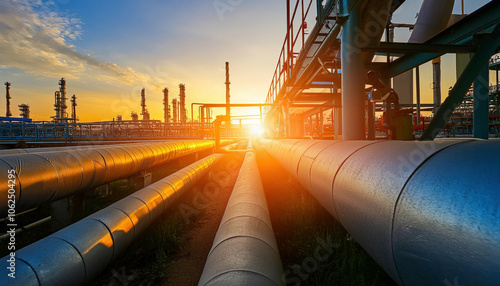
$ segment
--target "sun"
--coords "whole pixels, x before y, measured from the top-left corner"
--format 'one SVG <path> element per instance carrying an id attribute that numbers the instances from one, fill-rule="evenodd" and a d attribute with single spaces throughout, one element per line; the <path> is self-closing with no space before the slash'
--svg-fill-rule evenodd
<path id="1" fill-rule="evenodd" d="M 262 125 L 260 124 L 255 124 L 254 126 L 253 124 L 250 130 L 250 136 L 256 138 L 261 137 L 264 133 L 264 129 Z"/>

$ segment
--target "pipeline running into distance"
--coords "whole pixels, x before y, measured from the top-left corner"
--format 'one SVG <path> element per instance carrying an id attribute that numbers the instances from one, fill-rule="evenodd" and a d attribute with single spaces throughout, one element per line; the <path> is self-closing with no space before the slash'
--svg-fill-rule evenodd
<path id="1" fill-rule="evenodd" d="M 283 140 L 261 140 L 263 147 L 309 191 L 325 209 L 337 219 L 353 237 L 399 285 L 500 285 L 500 140 L 477 141 L 439 140 L 427 142 L 395 141 L 353 141 L 299 140 L 287 139 Z"/>
<path id="2" fill-rule="evenodd" d="M 198 161 L 178 171 L 79 221 L 53 234 L 15 252 L 15 279 L 9 277 L 9 262 L 10 256 L 3 257 L 0 262 L 0 285 L 81 285 L 88 284 L 101 272 L 121 253 L 156 219 L 187 189 L 204 175 L 223 155 L 219 154 L 213 154 Z"/>
<path id="3" fill-rule="evenodd" d="M 208 255 L 203 272 L 199 281 L 198 285 L 284 285 L 282 266 L 277 245 L 272 227 L 265 196 L 256 162 L 254 152 L 247 152 L 218 230 L 211 249 Z"/>
<path id="4" fill-rule="evenodd" d="M 16 177 L 15 196 L 15 208 L 17 213 L 70 196 L 78 192 L 95 187 L 120 179 L 125 178 L 144 170 L 155 167 L 182 156 L 209 149 L 215 146 L 214 141 L 208 140 L 182 140 L 178 141 L 150 142 L 102 146 L 66 147 L 57 147 L 48 149 L 40 148 L 15 150 L 18 152 L 34 152 L 22 154 L 0 155 L 0 174 L 5 174 L 0 177 L 0 185 L 6 187 L 0 188 L 0 217 L 6 216 L 8 208 L 7 194 L 8 178 L 8 170 L 15 170 Z M 226 139 L 223 143 L 230 143 Z"/>

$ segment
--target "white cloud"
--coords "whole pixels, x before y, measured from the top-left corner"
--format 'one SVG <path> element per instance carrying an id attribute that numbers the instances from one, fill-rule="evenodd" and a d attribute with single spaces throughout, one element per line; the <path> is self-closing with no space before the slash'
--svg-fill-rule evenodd
<path id="1" fill-rule="evenodd" d="M 98 76 L 103 76 L 108 83 L 111 79 L 129 84 L 138 84 L 158 86 L 150 75 L 137 72 L 129 67 L 123 67 L 113 63 L 106 62 L 78 52 L 72 44 L 73 41 L 79 38 L 82 32 L 80 19 L 54 10 L 54 2 L 37 0 L 1 0 L 0 5 L 0 68 L 13 67 L 21 69 L 29 73 L 55 77 L 79 78 L 83 73 L 90 71 L 97 71 Z"/>

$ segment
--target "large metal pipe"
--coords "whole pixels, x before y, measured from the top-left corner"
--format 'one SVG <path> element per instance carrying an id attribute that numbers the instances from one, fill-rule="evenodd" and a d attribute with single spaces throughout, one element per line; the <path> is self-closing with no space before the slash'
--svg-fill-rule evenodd
<path id="1" fill-rule="evenodd" d="M 149 142 L 108 146 L 82 147 L 64 147 L 68 150 L 60 151 L 42 152 L 2 156 L 0 158 L 0 173 L 7 174 L 8 170 L 14 169 L 16 174 L 15 198 L 16 212 L 20 212 L 50 202 L 66 197 L 81 191 L 123 178 L 127 177 L 139 172 L 162 164 L 185 155 L 212 148 L 216 145 L 212 140 L 183 140 L 181 141 Z M 5 216 L 8 210 L 7 197 L 7 188 L 0 188 L 0 216 Z M 0 184 L 8 186 L 8 176 L 0 176 Z M 228 143 L 225 139 L 222 144 Z"/>
<path id="2" fill-rule="evenodd" d="M 248 152 L 243 163 L 212 246 L 207 258 L 203 272 L 199 281 L 198 285 L 284 285 L 282 267 L 279 252 L 272 227 L 266 200 L 255 158 L 254 152 Z"/>
<path id="3" fill-rule="evenodd" d="M 379 43 L 388 19 L 390 12 L 391 1 L 386 0 L 382 1 L 362 1 L 342 0 L 343 14 L 349 15 L 348 19 L 342 26 L 341 48 L 342 74 L 342 127 L 344 140 L 361 140 L 366 138 L 365 133 L 365 82 L 360 80 L 360 76 L 366 73 L 364 64 L 370 63 L 374 55 L 374 52 L 366 53 L 362 53 L 361 48 Z"/>
<path id="4" fill-rule="evenodd" d="M 9 256 L 2 258 L 0 264 L 0 285 L 80 285 L 89 284 L 102 271 L 122 252 L 156 219 L 188 188 L 203 176 L 211 166 L 219 160 L 223 155 L 219 154 L 213 154 L 198 161 L 137 192 L 49 236 L 15 252 L 15 279 L 9 277 Z"/>
<path id="5" fill-rule="evenodd" d="M 433 99 L 434 107 L 433 112 L 435 116 L 437 112 L 441 105 L 441 58 L 439 57 L 432 61 L 433 77 Z"/>
<path id="6" fill-rule="evenodd" d="M 454 6 L 454 0 L 424 0 L 421 6 L 415 26 L 409 38 L 408 42 L 413 43 L 422 43 L 428 40 L 440 32 L 448 26 Z"/>
<path id="7" fill-rule="evenodd" d="M 338 220 L 362 247 L 366 250 L 399 285 L 439 285 L 448 282 L 463 285 L 500 285 L 500 189 L 497 178 L 500 173 L 500 141 L 468 141 L 444 140 L 428 142 L 379 141 L 264 140 L 262 145 L 275 158 Z"/>
<path id="8" fill-rule="evenodd" d="M 342 121 L 343 139 L 348 140 L 360 140 L 365 139 L 365 100 L 364 81 L 358 77 L 365 74 L 364 64 L 361 57 L 361 46 L 359 40 L 359 34 L 356 29 L 361 25 L 361 14 L 359 9 L 354 9 L 350 12 L 348 21 L 344 24 L 343 28 L 341 46 L 342 74 Z"/>
<path id="9" fill-rule="evenodd" d="M 442 0 L 440 1 L 424 0 L 421 7 L 415 26 L 410 36 L 409 43 L 422 43 L 428 40 L 446 28 L 449 24 L 454 4 L 454 0 Z M 434 113 L 435 115 L 441 104 L 441 67 L 440 56 L 432 61 L 433 71 L 433 83 Z"/>

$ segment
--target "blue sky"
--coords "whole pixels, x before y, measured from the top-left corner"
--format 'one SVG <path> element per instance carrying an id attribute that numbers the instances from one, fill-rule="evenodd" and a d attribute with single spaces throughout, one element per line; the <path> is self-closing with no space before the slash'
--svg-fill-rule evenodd
<path id="1" fill-rule="evenodd" d="M 53 114 L 53 95 L 59 79 L 64 76 L 68 81 L 68 95 L 78 94 L 78 112 L 82 121 L 110 120 L 118 114 L 122 114 L 125 119 L 129 119 L 131 111 L 140 111 L 140 89 L 146 88 L 148 109 L 154 119 L 162 119 L 162 87 L 169 87 L 171 97 L 178 95 L 178 83 L 186 83 L 187 102 L 225 102 L 224 63 L 230 61 L 232 102 L 264 102 L 285 34 L 286 1 L 280 0 L 111 0 L 103 1 L 91 0 L 2 0 L 0 7 L 0 80 L 12 82 L 12 104 L 30 103 L 32 117 L 38 120 L 48 120 Z M 407 0 L 394 17 L 397 22 L 413 23 L 422 1 L 418 0 Z M 488 1 L 466 0 L 466 12 L 471 12 Z M 400 31 L 397 39 L 406 40 L 408 32 Z M 454 12 L 461 12 L 458 0 Z M 421 83 L 426 84 L 425 77 Z"/>

